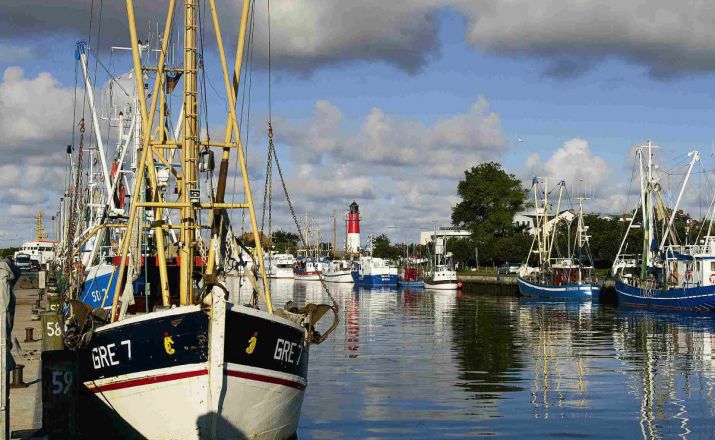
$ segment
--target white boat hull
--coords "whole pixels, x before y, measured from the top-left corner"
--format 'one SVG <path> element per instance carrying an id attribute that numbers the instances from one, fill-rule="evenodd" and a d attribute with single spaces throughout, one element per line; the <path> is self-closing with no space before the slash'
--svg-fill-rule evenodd
<path id="1" fill-rule="evenodd" d="M 320 281 L 320 274 L 318 273 L 295 273 L 294 278 L 295 280 L 308 281 Z"/>
<path id="2" fill-rule="evenodd" d="M 288 269 L 273 269 L 269 270 L 268 274 L 268 278 L 275 279 L 294 279 L 295 276 L 292 268 Z"/>
<path id="3" fill-rule="evenodd" d="M 80 373 L 90 402 L 111 418 L 112 429 L 120 434 L 120 438 L 177 439 L 285 439 L 294 435 L 297 429 L 307 379 L 308 348 L 303 345 L 304 329 L 285 319 L 246 307 L 227 304 L 215 296 L 209 318 L 198 306 L 186 306 L 129 319 L 99 329 L 90 343 L 89 349 L 80 353 Z M 149 369 L 143 365 L 167 365 L 167 361 L 178 365 Z M 111 374 L 128 369 L 133 370 L 128 374 Z M 104 432 L 111 428 L 105 425 L 96 427 Z M 201 361 L 183 363 L 187 360 L 196 359 Z"/>
<path id="4" fill-rule="evenodd" d="M 323 276 L 326 282 L 341 283 L 354 283 L 352 275 L 352 271 L 348 271 L 334 272 L 323 272 Z"/>
<path id="5" fill-rule="evenodd" d="M 425 281 L 424 286 L 426 289 L 435 290 L 455 290 L 455 291 L 459 289 L 459 285 L 457 281 L 451 282 L 433 284 Z"/>

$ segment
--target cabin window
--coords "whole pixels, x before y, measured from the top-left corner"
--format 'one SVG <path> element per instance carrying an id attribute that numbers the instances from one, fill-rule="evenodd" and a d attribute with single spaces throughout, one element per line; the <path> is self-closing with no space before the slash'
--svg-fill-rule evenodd
<path id="1" fill-rule="evenodd" d="M 711 272 L 715 272 L 715 261 L 711 261 L 710 268 L 711 266 Z"/>

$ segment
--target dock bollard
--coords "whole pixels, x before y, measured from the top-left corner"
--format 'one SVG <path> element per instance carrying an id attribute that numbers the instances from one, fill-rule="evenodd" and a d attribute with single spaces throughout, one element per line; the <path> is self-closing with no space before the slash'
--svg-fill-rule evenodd
<path id="1" fill-rule="evenodd" d="M 24 342 L 34 342 L 33 334 L 34 328 L 32 327 L 26 327 L 25 330 L 26 333 Z"/>
<path id="2" fill-rule="evenodd" d="M 12 374 L 10 388 L 25 388 L 29 386 L 28 384 L 24 383 L 23 375 L 24 365 L 16 364 L 15 368 L 11 372 Z"/>

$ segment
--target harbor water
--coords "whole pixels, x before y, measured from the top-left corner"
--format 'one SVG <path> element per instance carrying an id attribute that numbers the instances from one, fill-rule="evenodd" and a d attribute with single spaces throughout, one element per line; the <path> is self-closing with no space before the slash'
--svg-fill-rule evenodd
<path id="1" fill-rule="evenodd" d="M 338 284 L 329 286 L 340 306 L 340 327 L 325 343 L 311 348 L 309 381 L 298 432 L 299 439 L 366 438 L 435 438 L 493 436 L 504 438 L 675 438 L 702 439 L 715 437 L 715 354 L 715 316 L 704 314 L 628 310 L 589 302 L 549 302 L 471 292 L 460 293 L 417 290 L 361 289 Z M 273 283 L 274 304 L 281 305 L 290 300 L 298 303 L 326 301 L 318 282 L 289 281 Z"/>

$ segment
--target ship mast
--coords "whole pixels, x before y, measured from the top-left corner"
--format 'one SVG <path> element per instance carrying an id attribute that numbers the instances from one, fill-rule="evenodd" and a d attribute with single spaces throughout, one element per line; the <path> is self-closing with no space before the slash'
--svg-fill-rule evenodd
<path id="1" fill-rule="evenodd" d="M 191 304 L 193 263 L 194 255 L 193 249 L 196 239 L 195 222 L 195 210 L 192 204 L 198 202 L 196 175 L 196 162 L 199 139 L 197 96 L 197 46 L 196 19 L 198 0 L 184 0 L 184 107 L 184 115 L 182 135 L 182 167 L 183 175 L 180 182 L 181 201 L 184 205 L 181 209 L 180 235 L 182 245 L 179 250 L 180 264 L 180 305 L 186 305 Z"/>
<path id="2" fill-rule="evenodd" d="M 163 224 L 163 209 L 178 209 L 180 213 L 178 250 L 179 268 L 179 301 L 182 306 L 196 303 L 194 292 L 195 248 L 202 237 L 196 232 L 209 227 L 199 225 L 197 212 L 201 209 L 213 211 L 214 217 L 221 215 L 222 209 L 233 208 L 248 209 L 255 243 L 255 249 L 263 283 L 266 307 L 269 313 L 273 311 L 269 287 L 265 271 L 262 249 L 235 108 L 240 71 L 250 0 L 245 0 L 232 87 L 228 74 L 224 49 L 215 1 L 209 1 L 228 104 L 226 140 L 221 142 L 200 139 L 198 100 L 198 0 L 184 0 L 184 64 L 181 70 L 184 80 L 182 118 L 178 123 L 182 128 L 181 139 L 167 139 L 162 126 L 154 133 L 153 126 L 158 102 L 165 102 L 165 61 L 172 28 L 176 0 L 170 0 L 158 63 L 155 69 L 156 75 L 148 111 L 144 87 L 143 69 L 141 64 L 134 10 L 133 0 L 126 0 L 135 77 L 142 120 L 142 152 L 138 166 L 126 232 L 121 244 L 121 257 L 112 309 L 112 319 L 117 320 L 117 303 L 125 284 L 126 267 L 130 258 L 140 258 L 129 253 L 129 243 L 139 216 L 138 208 L 154 208 L 154 222 L 150 226 L 154 232 L 157 260 L 160 272 L 161 289 L 164 306 L 169 306 L 169 289 L 164 242 L 164 230 L 173 226 Z M 223 152 L 217 194 L 210 194 L 210 202 L 202 202 L 197 174 L 199 148 L 219 147 Z M 223 203 L 229 155 L 231 150 L 235 150 L 241 170 L 247 203 Z M 168 168 L 176 180 L 179 200 L 171 202 L 165 200 L 157 185 L 155 159 Z M 216 251 L 218 236 L 212 227 L 208 256 L 200 255 L 206 264 L 207 283 L 215 282 Z M 164 158 L 164 151 L 176 149 L 181 152 L 181 168 L 177 169 Z M 147 201 L 139 201 L 146 172 L 148 179 Z"/>

